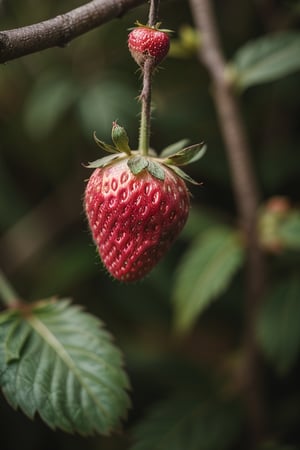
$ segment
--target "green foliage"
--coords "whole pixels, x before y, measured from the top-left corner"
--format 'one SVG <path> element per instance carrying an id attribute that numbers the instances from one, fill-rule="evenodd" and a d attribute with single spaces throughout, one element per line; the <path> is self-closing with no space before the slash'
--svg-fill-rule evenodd
<path id="1" fill-rule="evenodd" d="M 183 331 L 187 331 L 195 322 L 197 318 L 211 302 L 223 293 L 230 283 L 235 273 L 242 264 L 244 256 L 244 250 L 239 236 L 237 232 L 225 227 L 218 227 L 205 232 L 193 243 L 182 259 L 177 270 L 177 275 L 173 292 L 173 297 L 175 312 L 175 325 L 178 330 Z"/>
<path id="2" fill-rule="evenodd" d="M 267 357 L 275 367 L 279 373 L 283 374 L 290 370 L 294 364 L 299 354 L 300 348 L 300 329 L 299 325 L 300 321 L 300 282 L 299 277 L 295 276 L 274 284 L 263 306 L 258 323 L 258 338 L 262 348 Z"/>
<path id="3" fill-rule="evenodd" d="M 135 443 L 132 447 L 132 450 L 162 450 L 166 449 L 179 450 L 224 450 L 229 448 L 238 436 L 240 429 L 240 417 L 239 412 L 236 406 L 232 404 L 204 398 L 195 392 L 192 393 L 187 391 L 162 402 L 154 406 L 143 421 L 141 421 L 134 431 L 134 439 Z"/>
<path id="4" fill-rule="evenodd" d="M 111 341 L 110 335 L 104 330 L 101 321 L 69 304 L 69 300 L 42 301 L 32 307 L 26 306 L 22 309 L 2 313 L 0 317 L 0 381 L 3 392 L 10 404 L 15 408 L 20 407 L 25 414 L 32 419 L 37 412 L 51 428 L 60 428 L 68 432 L 77 432 L 84 435 L 95 433 L 108 434 L 119 425 L 120 418 L 124 416 L 129 406 L 129 400 L 126 392 L 128 381 L 122 367 L 122 357 Z"/>
<path id="5" fill-rule="evenodd" d="M 243 90 L 251 86 L 276 80 L 282 77 L 290 74 L 300 69 L 300 33 L 296 31 L 288 31 L 265 36 L 253 41 L 248 42 L 241 48 L 237 52 L 233 59 L 231 65 L 235 73 L 237 86 Z"/>

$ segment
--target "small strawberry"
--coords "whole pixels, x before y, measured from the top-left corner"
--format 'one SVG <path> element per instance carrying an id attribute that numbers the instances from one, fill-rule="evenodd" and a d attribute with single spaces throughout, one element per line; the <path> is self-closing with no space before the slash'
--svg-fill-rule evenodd
<path id="1" fill-rule="evenodd" d="M 154 66 L 157 66 L 166 56 L 169 50 L 170 46 L 170 39 L 166 31 L 167 30 L 161 30 L 156 27 L 144 26 L 139 24 L 139 26 L 135 28 L 129 33 L 128 40 L 128 47 L 131 54 L 133 58 L 140 67 L 143 67 L 145 61 L 148 56 L 152 57 L 154 62 Z"/>
<path id="2" fill-rule="evenodd" d="M 183 141 L 166 149 L 161 158 L 153 156 L 141 156 L 139 152 L 130 150 L 126 131 L 114 122 L 112 133 L 114 146 L 106 144 L 95 137 L 97 144 L 111 154 L 87 165 L 95 169 L 90 177 L 85 190 L 84 206 L 94 241 L 105 266 L 112 276 L 119 280 L 126 281 L 134 281 L 146 276 L 167 251 L 184 226 L 188 217 L 190 201 L 188 190 L 182 178 L 193 181 L 175 165 L 183 165 L 190 161 L 195 161 L 201 157 L 204 152 L 204 144 L 198 144 L 172 153 L 172 149 L 182 148 Z"/>

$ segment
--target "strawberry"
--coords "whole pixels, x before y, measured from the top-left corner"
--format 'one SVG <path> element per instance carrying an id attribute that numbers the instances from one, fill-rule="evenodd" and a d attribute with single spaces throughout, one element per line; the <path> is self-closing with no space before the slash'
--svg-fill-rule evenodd
<path id="1" fill-rule="evenodd" d="M 169 50 L 170 46 L 170 38 L 165 30 L 160 30 L 156 27 L 154 27 L 139 25 L 130 32 L 128 38 L 128 47 L 133 58 L 140 67 L 143 67 L 145 61 L 148 56 L 152 57 L 154 62 L 154 66 L 157 66 L 166 56 Z"/>
<path id="2" fill-rule="evenodd" d="M 167 168 L 163 169 L 164 173 L 164 180 L 158 179 L 145 170 L 137 175 L 132 174 L 127 164 L 128 159 L 126 158 L 104 168 L 99 168 L 94 171 L 88 183 L 86 190 L 86 210 L 92 232 L 102 260 L 109 272 L 117 279 L 131 281 L 141 278 L 153 268 L 169 248 L 183 227 L 187 219 L 189 210 L 189 195 L 184 182 L 177 175 Z"/>
<path id="3" fill-rule="evenodd" d="M 132 151 L 129 146 L 126 131 L 114 122 L 112 135 L 115 146 L 106 144 L 95 137 L 97 144 L 111 154 L 86 166 L 95 169 L 89 179 L 85 190 L 84 205 L 90 228 L 101 258 L 109 273 L 118 280 L 125 281 L 134 281 L 146 276 L 168 250 L 184 226 L 188 217 L 190 204 L 189 193 L 183 178 L 193 182 L 176 164 L 184 165 L 189 160 L 196 160 L 202 156 L 204 149 L 203 145 L 199 144 L 180 150 L 169 156 L 171 147 L 166 150 L 161 158 L 154 156 L 141 156 L 138 151 Z"/>

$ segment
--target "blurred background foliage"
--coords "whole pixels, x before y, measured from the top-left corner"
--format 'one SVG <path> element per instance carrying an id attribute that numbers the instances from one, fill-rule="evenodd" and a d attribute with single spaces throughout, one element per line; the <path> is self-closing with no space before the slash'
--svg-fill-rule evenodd
<path id="1" fill-rule="evenodd" d="M 22 449 L 104 449 L 109 450 L 130 448 L 132 429 L 143 417 L 150 417 L 150 424 L 160 423 L 164 412 L 193 408 L 194 399 L 180 394 L 188 387 L 198 386 L 199 396 L 209 403 L 202 428 L 203 442 L 187 448 L 200 449 L 243 448 L 243 434 L 239 425 L 244 415 L 231 405 L 223 410 L 233 388 L 232 369 L 239 357 L 241 332 L 243 328 L 242 249 L 236 243 L 237 220 L 228 166 L 211 95 L 209 77 L 196 58 L 192 17 L 186 0 L 167 0 L 162 2 L 160 16 L 164 27 L 174 30 L 172 51 L 155 77 L 153 89 L 154 107 L 151 144 L 157 151 L 178 140 L 188 137 L 192 143 L 204 140 L 209 147 L 205 157 L 189 168 L 189 174 L 204 184 L 200 187 L 190 187 L 193 196 L 190 220 L 181 236 L 166 257 L 144 281 L 133 285 L 124 285 L 112 280 L 103 269 L 91 240 L 82 206 L 83 191 L 90 172 L 81 165 L 100 156 L 91 134 L 109 142 L 112 121 L 117 119 L 127 130 L 132 148 L 137 145 L 139 118 L 138 96 L 141 86 L 141 77 L 127 50 L 127 31 L 136 21 L 147 22 L 147 7 L 141 7 L 75 40 L 63 49 L 54 48 L 7 63 L 0 68 L 0 183 L 0 253 L 1 267 L 24 298 L 31 300 L 57 295 L 70 297 L 103 320 L 123 352 L 132 387 L 131 395 L 133 406 L 123 430 L 109 438 L 83 438 L 50 431 L 38 418 L 34 423 L 10 409 L 2 397 L 0 403 L 1 445 L 4 450 Z M 262 239 L 268 251 L 269 273 L 268 294 L 258 326 L 258 334 L 266 359 L 264 370 L 265 392 L 272 434 L 263 449 L 299 449 L 300 397 L 299 372 L 300 324 L 300 255 L 299 251 L 300 151 L 300 108 L 299 71 L 278 80 L 250 87 L 241 94 L 241 104 L 252 148 L 252 153 L 264 203 L 261 225 Z M 215 4 L 222 41 L 227 58 L 231 61 L 237 50 L 251 40 L 276 31 L 300 28 L 300 1 L 250 0 L 216 0 Z M 213 253 L 211 233 L 230 238 L 228 274 L 223 274 L 227 259 L 220 262 L 220 276 L 225 281 L 199 305 L 197 293 L 191 322 L 184 317 L 185 284 L 202 286 L 201 276 Z M 81 5 L 81 1 L 12 0 L 0 2 L 1 29 L 14 28 L 46 19 Z M 174 309 L 180 329 L 188 321 L 190 332 L 180 337 L 174 331 Z M 153 435 L 149 425 L 136 429 L 135 437 Z M 161 403 L 154 412 L 153 405 L 167 398 L 173 399 L 170 404 Z M 180 430 L 181 436 L 191 434 L 188 428 Z M 221 432 L 217 435 L 208 431 L 217 427 Z M 185 261 L 196 270 L 186 269 Z M 192 275 L 187 280 L 184 270 Z M 142 446 L 135 449 L 157 448 Z"/>

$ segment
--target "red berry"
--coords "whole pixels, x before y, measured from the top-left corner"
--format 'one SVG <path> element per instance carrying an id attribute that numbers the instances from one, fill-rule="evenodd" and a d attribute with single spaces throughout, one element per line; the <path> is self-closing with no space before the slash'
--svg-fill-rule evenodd
<path id="1" fill-rule="evenodd" d="M 167 33 L 158 29 L 145 26 L 140 26 L 130 31 L 128 38 L 128 47 L 132 56 L 136 62 L 139 66 L 143 67 L 145 60 L 147 56 L 151 56 L 153 58 L 155 66 L 159 64 L 166 56 L 169 50 L 170 45 L 170 41 L 169 37 Z"/>
<path id="2" fill-rule="evenodd" d="M 190 203 L 189 194 L 184 181 L 171 169 L 157 162 L 164 172 L 164 180 L 155 177 L 146 170 L 142 170 L 137 176 L 132 173 L 127 164 L 127 157 L 102 168 L 95 169 L 88 182 L 85 193 L 85 208 L 92 234 L 102 260 L 107 269 L 116 279 L 126 281 L 135 281 L 145 276 L 158 262 L 162 258 L 184 226 L 188 216 Z"/>

